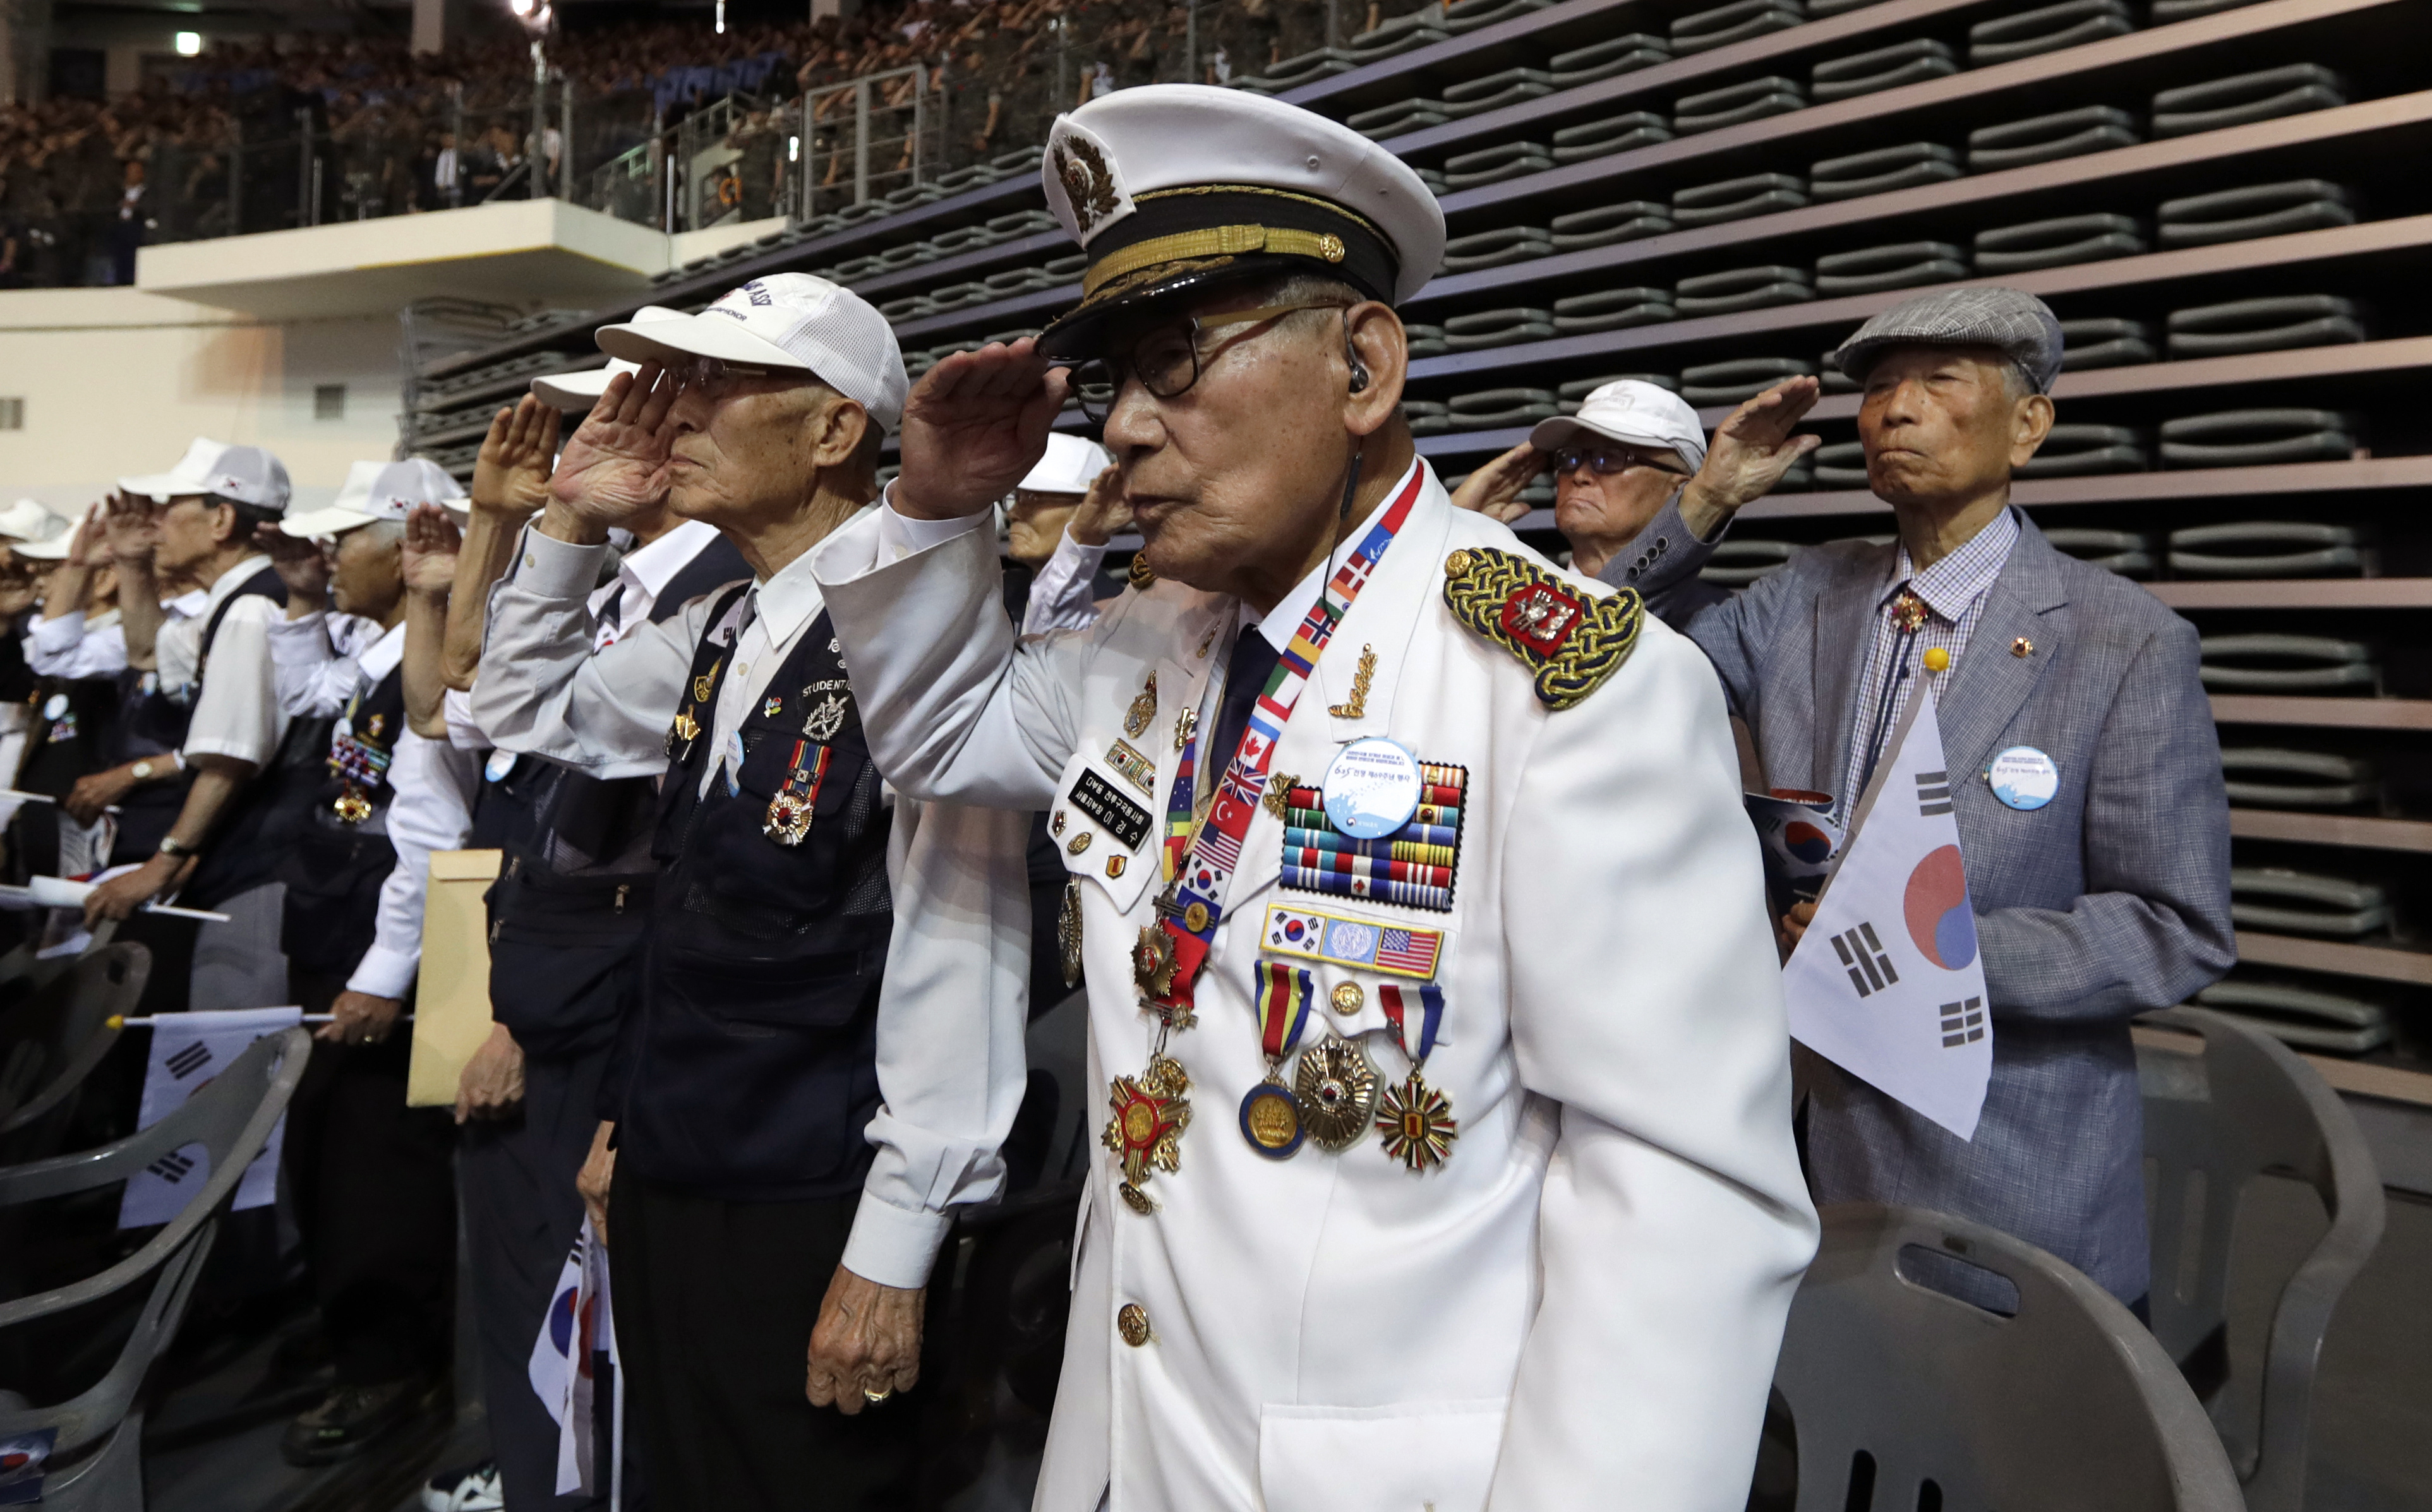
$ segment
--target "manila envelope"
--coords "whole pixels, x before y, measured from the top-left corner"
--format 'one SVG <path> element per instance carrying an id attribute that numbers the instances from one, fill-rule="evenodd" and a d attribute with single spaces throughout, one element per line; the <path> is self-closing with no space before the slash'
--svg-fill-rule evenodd
<path id="1" fill-rule="evenodd" d="M 411 1106 L 453 1106 L 464 1067 L 491 1033 L 485 894 L 499 873 L 503 853 L 498 849 L 439 851 L 431 854 L 406 1101 Z"/>

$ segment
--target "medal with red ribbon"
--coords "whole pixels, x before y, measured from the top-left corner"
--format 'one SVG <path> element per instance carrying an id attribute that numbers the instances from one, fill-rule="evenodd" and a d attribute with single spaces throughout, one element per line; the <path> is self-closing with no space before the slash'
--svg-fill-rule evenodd
<path id="1" fill-rule="evenodd" d="M 1388 983 L 1379 988 L 1380 1004 L 1398 1044 L 1412 1066 L 1403 1084 L 1387 1087 L 1379 1100 L 1375 1120 L 1387 1153 L 1416 1174 L 1445 1160 L 1460 1130 L 1445 1094 L 1427 1084 L 1422 1069 L 1437 1040 L 1443 1014 L 1443 989 L 1431 984 L 1412 987 Z M 1413 1050 L 1408 1022 L 1413 996 L 1417 999 L 1420 1023 L 1417 1047 Z"/>
<path id="2" fill-rule="evenodd" d="M 1258 966 L 1254 993 L 1262 1050 L 1268 1063 L 1268 1077 L 1246 1095 L 1240 1109 L 1240 1130 L 1254 1150 L 1273 1159 L 1287 1158 L 1299 1151 L 1306 1137 L 1302 1108 L 1294 1093 L 1282 1082 L 1281 1066 L 1299 1044 L 1315 996 L 1312 972 L 1280 962 L 1263 962 Z"/>

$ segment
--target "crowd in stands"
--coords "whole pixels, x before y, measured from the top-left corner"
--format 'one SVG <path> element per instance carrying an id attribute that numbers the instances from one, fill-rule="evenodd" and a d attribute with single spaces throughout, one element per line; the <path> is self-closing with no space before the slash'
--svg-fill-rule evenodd
<path id="1" fill-rule="evenodd" d="M 110 102 L 62 96 L 0 107 L 0 288 L 131 282 L 138 245 L 431 210 L 533 192 L 527 158 L 540 158 L 542 193 L 556 193 L 570 157 L 573 197 L 604 210 L 655 220 L 662 203 L 656 185 L 619 203 L 589 176 L 705 104 L 740 96 L 718 128 L 740 156 L 733 205 L 747 218 L 795 210 L 783 192 L 804 94 L 812 99 L 815 180 L 833 186 L 847 173 L 852 152 L 834 128 L 853 116 L 853 80 L 883 75 L 875 104 L 898 108 L 927 87 L 923 176 L 1039 142 L 1056 113 L 1114 88 L 1190 77 L 1217 84 L 1376 22 L 1379 7 L 1342 0 L 1331 22 L 1324 0 L 1208 0 L 1192 24 L 1177 0 L 913 0 L 907 5 L 787 25 L 630 25 L 554 31 L 544 40 L 550 73 L 573 82 L 572 142 L 560 138 L 566 100 L 553 83 L 539 134 L 533 131 L 532 60 L 526 38 L 513 31 L 421 56 L 397 38 L 290 36 L 215 45 L 186 69 Z M 900 188 L 914 169 L 905 111 L 875 167 Z M 312 133 L 316 180 L 303 179 L 297 131 Z"/>

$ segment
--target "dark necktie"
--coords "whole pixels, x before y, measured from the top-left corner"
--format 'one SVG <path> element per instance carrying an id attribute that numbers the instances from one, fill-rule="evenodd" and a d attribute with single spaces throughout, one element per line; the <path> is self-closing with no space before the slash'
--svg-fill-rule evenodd
<path id="1" fill-rule="evenodd" d="M 1197 763 L 1202 783 L 1220 776 L 1238 748 L 1252 710 L 1277 662 L 1279 653 L 1254 624 L 1241 629 L 1231 654 L 1213 744 L 1205 748 Z"/>
<path id="2" fill-rule="evenodd" d="M 620 625 L 621 602 L 625 593 L 626 584 L 620 580 L 613 589 L 610 596 L 603 604 L 597 617 L 598 626 L 604 630 L 613 630 Z"/>

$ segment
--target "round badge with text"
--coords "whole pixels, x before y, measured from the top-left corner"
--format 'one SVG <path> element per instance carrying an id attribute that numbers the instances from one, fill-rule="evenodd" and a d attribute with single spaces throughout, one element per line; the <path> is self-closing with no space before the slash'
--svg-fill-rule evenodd
<path id="1" fill-rule="evenodd" d="M 1418 761 L 1408 749 L 1391 739 L 1370 736 L 1346 745 L 1326 771 L 1322 786 L 1323 803 L 1328 821 L 1346 834 L 1359 839 L 1379 839 L 1397 832 L 1411 819 L 1424 788 Z"/>
<path id="2" fill-rule="evenodd" d="M 1986 771 L 1986 780 L 1996 798 L 2013 810 L 2029 811 L 2039 809 L 2052 800 L 2060 784 L 2057 765 L 2045 752 L 2031 747 L 2019 746 L 2003 750 L 1993 759 Z"/>

